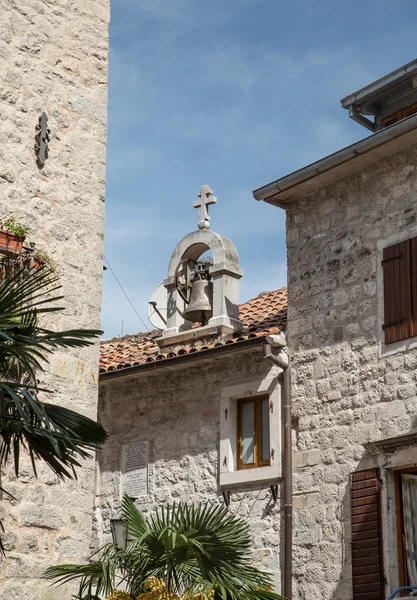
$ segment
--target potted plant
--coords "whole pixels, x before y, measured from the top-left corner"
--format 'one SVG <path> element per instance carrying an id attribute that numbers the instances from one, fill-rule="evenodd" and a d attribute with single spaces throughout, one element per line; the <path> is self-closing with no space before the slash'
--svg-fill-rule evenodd
<path id="1" fill-rule="evenodd" d="M 0 253 L 11 255 L 18 254 L 22 249 L 24 241 L 30 230 L 29 228 L 19 223 L 12 217 L 8 218 L 9 219 L 0 220 Z"/>
<path id="2" fill-rule="evenodd" d="M 220 505 L 208 502 L 200 505 L 191 505 L 185 502 L 162 506 L 155 515 L 147 518 L 126 494 L 123 498 L 121 516 L 116 520 L 121 526 L 121 538 L 115 533 L 114 543 L 107 544 L 94 553 L 87 564 L 63 564 L 48 567 L 44 576 L 48 579 L 56 579 L 55 584 L 61 585 L 78 580 L 79 584 L 78 594 L 74 597 L 81 600 L 285 600 L 282 596 L 272 591 L 272 576 L 252 565 L 252 539 L 248 524 Z M 120 586 L 124 591 L 116 589 Z"/>
<path id="3" fill-rule="evenodd" d="M 56 267 L 54 261 L 50 255 L 45 251 L 41 249 L 35 248 L 33 255 L 33 266 L 36 271 L 43 267 L 48 266 L 54 272 Z"/>

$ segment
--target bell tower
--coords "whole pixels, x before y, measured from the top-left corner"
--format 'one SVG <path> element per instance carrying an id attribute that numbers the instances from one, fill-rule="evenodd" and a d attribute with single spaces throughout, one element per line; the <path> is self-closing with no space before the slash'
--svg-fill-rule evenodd
<path id="1" fill-rule="evenodd" d="M 212 189 L 207 185 L 203 185 L 193 206 L 200 209 L 200 218 L 197 231 L 190 232 L 178 243 L 171 256 L 168 269 L 168 276 L 163 283 L 168 293 L 167 314 L 167 326 L 158 342 L 161 347 L 192 339 L 231 335 L 241 330 L 242 325 L 239 319 L 239 280 L 243 274 L 239 266 L 239 256 L 235 246 L 231 240 L 210 230 L 210 218 L 207 207 L 217 202 Z M 207 252 L 213 256 L 207 258 Z"/>

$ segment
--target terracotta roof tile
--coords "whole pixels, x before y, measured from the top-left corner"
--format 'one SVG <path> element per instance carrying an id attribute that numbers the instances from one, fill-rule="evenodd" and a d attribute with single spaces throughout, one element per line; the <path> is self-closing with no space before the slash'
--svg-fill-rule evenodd
<path id="1" fill-rule="evenodd" d="M 177 350 L 172 350 L 161 352 L 155 340 L 162 334 L 157 330 L 114 338 L 102 342 L 100 349 L 100 373 L 108 372 L 155 361 L 168 360 L 172 358 L 206 350 L 274 333 L 279 333 L 285 326 L 287 314 L 287 289 L 284 287 L 277 290 L 260 294 L 239 307 L 239 313 L 243 326 L 242 332 L 236 337 L 225 340 L 216 340 L 211 343 L 202 343 L 191 346 L 183 346 Z"/>

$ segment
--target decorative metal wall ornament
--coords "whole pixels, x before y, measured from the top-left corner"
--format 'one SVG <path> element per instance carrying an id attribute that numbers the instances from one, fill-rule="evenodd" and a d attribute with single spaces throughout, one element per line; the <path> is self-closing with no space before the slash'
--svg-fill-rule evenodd
<path id="1" fill-rule="evenodd" d="M 37 159 L 37 163 L 40 168 L 44 167 L 45 162 L 48 157 L 48 152 L 49 148 L 48 143 L 50 140 L 50 131 L 47 126 L 48 118 L 44 111 L 39 118 L 39 122 L 35 129 L 36 130 L 35 141 L 35 151 Z"/>
<path id="2" fill-rule="evenodd" d="M 29 273 L 34 267 L 34 259 L 35 243 L 31 242 L 27 248 L 25 245 L 19 253 L 9 256 L 4 256 L 0 262 L 0 276 L 4 278 L 7 277 L 12 277 L 14 272 L 17 270 L 25 270 Z"/>

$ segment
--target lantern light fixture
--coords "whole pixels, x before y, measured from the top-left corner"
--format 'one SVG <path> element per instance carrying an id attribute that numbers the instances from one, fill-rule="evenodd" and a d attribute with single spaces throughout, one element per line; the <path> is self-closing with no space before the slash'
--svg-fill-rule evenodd
<path id="1" fill-rule="evenodd" d="M 122 550 L 125 550 L 127 546 L 128 530 L 126 523 L 124 520 L 117 518 L 113 519 L 110 519 L 110 523 L 113 542 L 116 546 Z"/>

